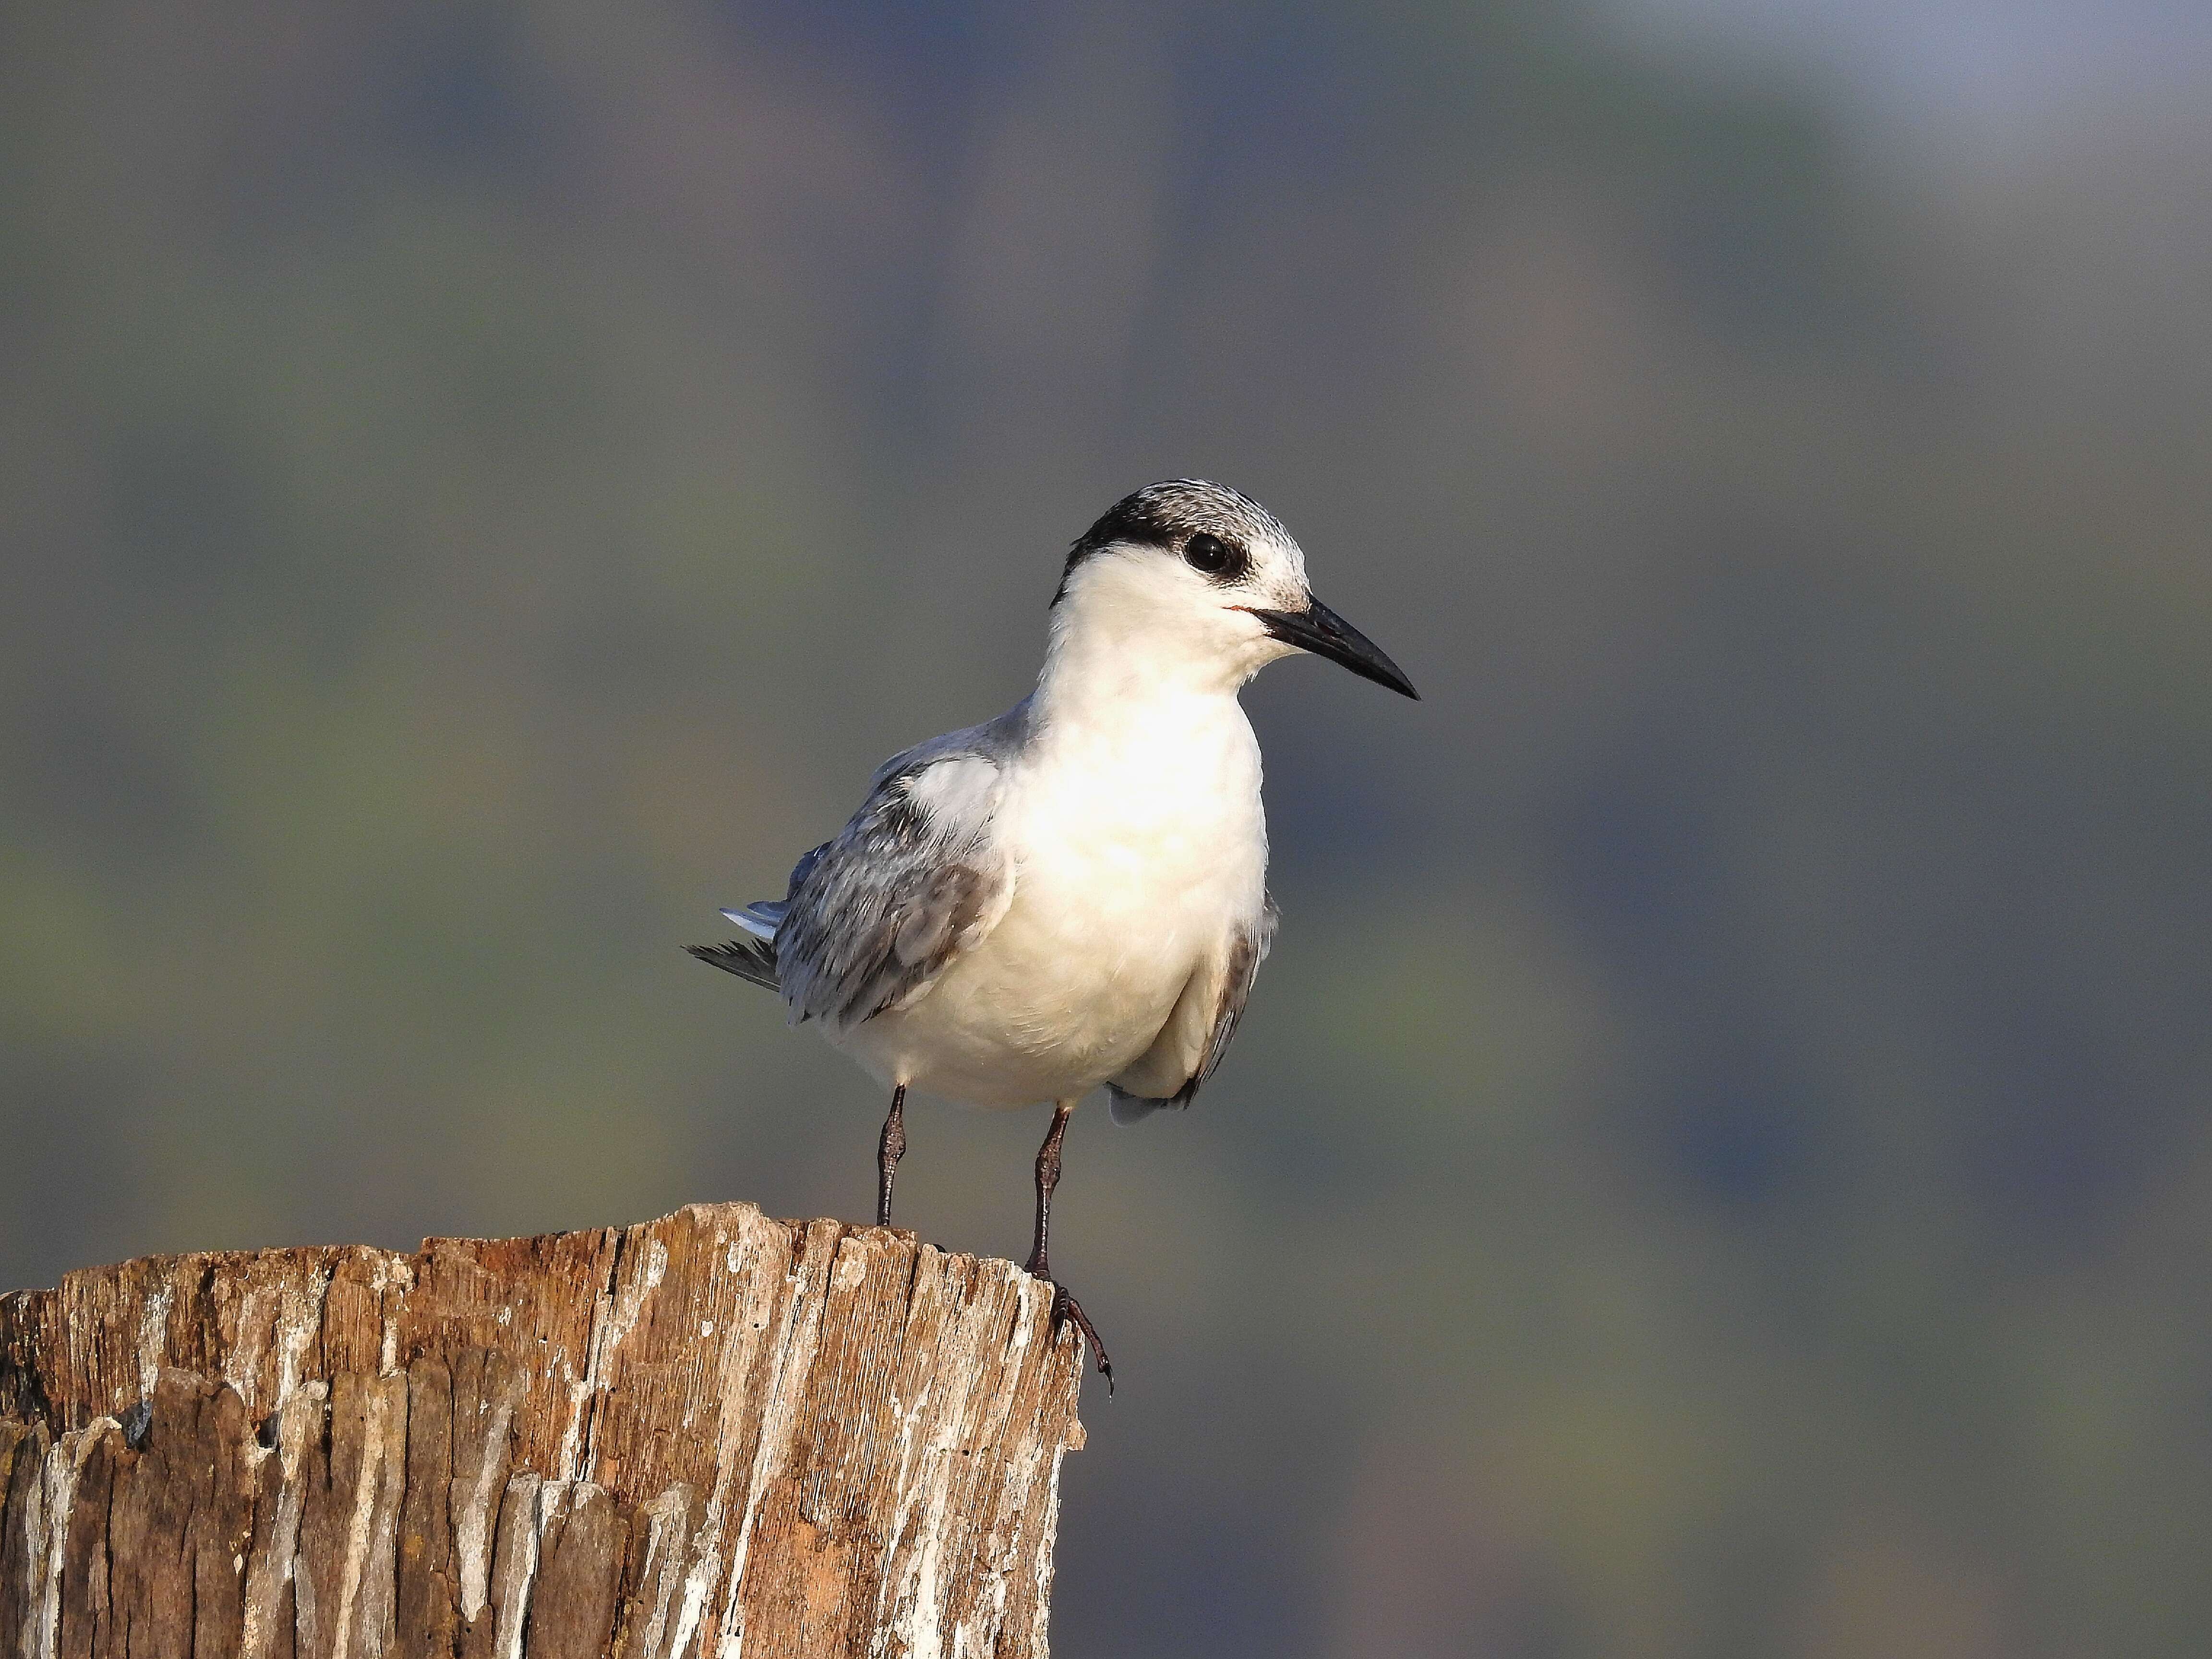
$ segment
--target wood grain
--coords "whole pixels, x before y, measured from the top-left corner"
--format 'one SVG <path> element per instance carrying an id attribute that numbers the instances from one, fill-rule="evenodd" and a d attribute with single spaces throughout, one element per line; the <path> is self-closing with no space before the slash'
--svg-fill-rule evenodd
<path id="1" fill-rule="evenodd" d="M 0 1659 L 343 1659 L 385 1655 L 520 1659 L 1043 1655 L 1060 1457 L 1083 1443 L 1075 1408 L 1082 1362 L 1073 1331 L 1053 1332 L 1048 1290 L 1009 1263 L 942 1253 L 897 1231 L 770 1221 L 750 1205 L 696 1206 L 641 1226 L 507 1241 L 432 1240 L 413 1255 L 352 1247 L 153 1258 L 70 1275 L 56 1288 L 0 1299 Z"/>

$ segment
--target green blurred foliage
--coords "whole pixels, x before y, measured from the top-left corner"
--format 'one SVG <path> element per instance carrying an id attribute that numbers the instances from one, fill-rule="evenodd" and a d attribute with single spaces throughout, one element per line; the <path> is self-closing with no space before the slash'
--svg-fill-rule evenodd
<path id="1" fill-rule="evenodd" d="M 1072 1139 L 1059 1257 L 1111 1336 L 1128 1382 L 1068 1471 L 1054 1642 L 1066 1655 L 1943 1656 L 2196 1653 L 2212 1607 L 2195 1542 L 2212 1522 L 2212 1139 L 2205 1134 L 2212 364 L 2201 141 L 2120 118 L 1992 167 L 1929 154 L 1908 177 L 1869 167 L 1819 83 L 1637 58 L 1554 0 L 1468 6 L 672 4 L 611 14 L 561 2 L 292 9 L 140 2 L 0 12 L 0 1279 L 154 1250 L 597 1224 L 732 1196 L 790 1215 L 865 1210 L 878 1100 L 836 1056 L 676 950 L 840 822 L 880 756 L 1021 694 L 1065 541 L 1136 483 L 1195 471 L 1251 489 L 1301 534 L 1322 590 L 1410 667 L 1428 701 L 1402 707 L 1310 665 L 1256 685 L 1286 923 L 1232 1060 L 1190 1115 Z M 913 1120 L 902 1218 L 951 1247 L 1019 1250 L 1037 1119 L 930 1110 Z"/>

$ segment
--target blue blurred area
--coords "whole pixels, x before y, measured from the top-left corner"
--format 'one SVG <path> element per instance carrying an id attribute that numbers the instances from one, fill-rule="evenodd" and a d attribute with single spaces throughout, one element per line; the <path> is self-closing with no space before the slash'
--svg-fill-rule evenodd
<path id="1" fill-rule="evenodd" d="M 1232 1057 L 1194 1112 L 1125 1133 L 1078 1117 L 1054 1254 L 1109 1335 L 1127 1381 L 1067 1470 L 1054 1642 L 1063 1655 L 2187 1655 L 2212 1616 L 2196 1541 L 2212 1522 L 2212 1143 L 2204 1120 L 2212 980 L 2212 219 L 2203 193 L 2212 38 L 2179 9 L 1752 0 L 1455 6 L 665 4 L 610 15 L 547 3 L 285 9 L 138 0 L 0 17 L 0 1282 L 155 1250 L 595 1225 L 732 1196 L 787 1214 L 865 1212 L 880 1103 L 856 1070 L 678 951 L 837 825 L 884 754 L 1002 708 L 1026 689 L 1065 544 L 1134 484 L 1194 472 L 1252 490 L 1303 538 L 1319 591 L 1407 666 L 1427 700 L 1405 705 L 1316 663 L 1273 668 L 1247 696 L 1267 748 L 1282 933 Z M 915 1114 L 901 1218 L 948 1247 L 1018 1253 L 1041 1118 Z"/>

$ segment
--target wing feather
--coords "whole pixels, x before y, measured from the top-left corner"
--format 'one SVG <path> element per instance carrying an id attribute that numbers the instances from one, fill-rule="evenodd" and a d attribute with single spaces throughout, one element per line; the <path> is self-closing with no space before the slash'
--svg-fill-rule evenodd
<path id="1" fill-rule="evenodd" d="M 774 952 L 771 945 L 750 939 L 731 941 L 722 945 L 686 945 L 687 952 L 701 960 L 770 990 L 779 989 Z"/>
<path id="2" fill-rule="evenodd" d="M 780 987 L 795 1019 L 818 1018 L 842 1026 L 856 1024 L 921 996 L 951 962 L 985 938 L 1012 902 L 1012 867 L 992 834 L 1004 778 L 989 756 L 945 738 L 888 763 L 860 809 L 837 836 L 803 860 L 773 942 Z"/>
<path id="3" fill-rule="evenodd" d="M 1182 1030 L 1181 1003 L 1154 1047 L 1125 1073 L 1109 1084 L 1110 1115 L 1118 1125 L 1138 1121 L 1160 1109 L 1186 1108 L 1225 1055 L 1243 1016 L 1260 966 L 1269 952 L 1280 914 L 1271 895 L 1264 896 L 1261 914 L 1255 923 L 1236 929 L 1213 974 L 1200 975 L 1188 993 L 1211 991 L 1212 1001 L 1202 1048 L 1194 1066 L 1187 1048 L 1178 1054 L 1163 1051 L 1188 1041 Z M 1152 1096 L 1123 1084 L 1157 1085 L 1164 1066 L 1171 1080 L 1184 1066 L 1188 1067 L 1180 1085 L 1167 1096 Z"/>

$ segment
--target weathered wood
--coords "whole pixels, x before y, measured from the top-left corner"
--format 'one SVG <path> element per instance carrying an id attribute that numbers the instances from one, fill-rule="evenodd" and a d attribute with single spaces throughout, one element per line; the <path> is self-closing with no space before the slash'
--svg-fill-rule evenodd
<path id="1" fill-rule="evenodd" d="M 895 1231 L 769 1221 L 750 1206 L 696 1206 L 642 1226 L 509 1241 L 431 1240 L 415 1255 L 350 1247 L 153 1258 L 68 1276 L 59 1287 L 0 1299 L 0 1659 L 350 1659 L 383 1654 L 432 1659 L 678 1659 L 678 1656 L 1043 1656 L 1060 1456 L 1082 1443 L 1074 1334 L 1052 1332 L 1048 1290 L 1008 1263 L 945 1254 Z"/>

